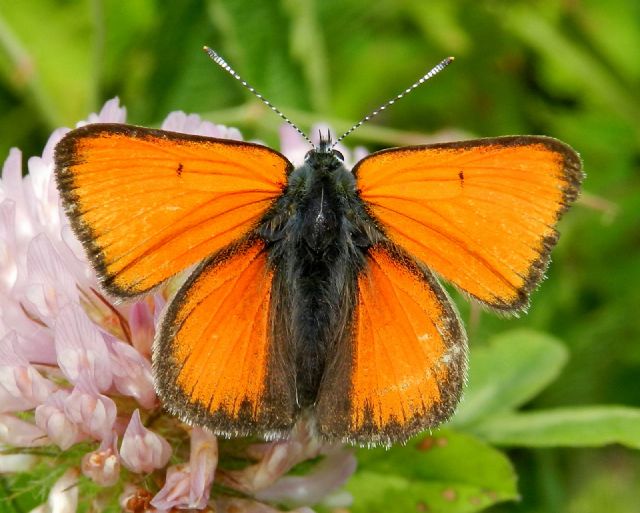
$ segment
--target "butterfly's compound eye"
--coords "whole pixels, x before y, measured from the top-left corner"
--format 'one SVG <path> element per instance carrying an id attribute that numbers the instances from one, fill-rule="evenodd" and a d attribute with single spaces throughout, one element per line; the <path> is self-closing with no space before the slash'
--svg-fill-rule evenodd
<path id="1" fill-rule="evenodd" d="M 340 151 L 336 150 L 332 150 L 334 156 L 335 156 L 342 161 L 344 161 L 344 156 Z"/>

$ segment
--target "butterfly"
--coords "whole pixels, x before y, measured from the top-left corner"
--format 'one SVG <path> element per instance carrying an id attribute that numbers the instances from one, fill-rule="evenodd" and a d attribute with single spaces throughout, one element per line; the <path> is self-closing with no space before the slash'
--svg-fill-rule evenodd
<path id="1" fill-rule="evenodd" d="M 500 312 L 519 312 L 527 307 L 529 294 L 541 280 L 558 237 L 556 222 L 577 197 L 582 176 L 580 157 L 569 146 L 551 137 L 512 136 L 386 149 L 366 156 L 349 171 L 329 135 L 323 135 L 297 168 L 281 153 L 260 144 L 192 135 L 119 124 L 92 124 L 67 132 L 55 149 L 56 180 L 66 212 L 107 293 L 122 300 L 146 294 L 176 274 L 195 266 L 165 310 L 153 347 L 153 368 L 156 388 L 165 408 L 184 421 L 226 436 L 256 435 L 268 439 L 285 438 L 299 418 L 308 419 L 322 439 L 368 445 L 399 443 L 450 418 L 459 400 L 467 367 L 467 339 L 456 309 L 438 279 L 444 279 L 482 305 Z"/>

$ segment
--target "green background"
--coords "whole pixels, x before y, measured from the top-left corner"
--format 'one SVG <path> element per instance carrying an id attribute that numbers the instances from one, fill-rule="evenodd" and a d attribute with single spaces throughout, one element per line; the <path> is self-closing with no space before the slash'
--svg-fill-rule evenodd
<path id="1" fill-rule="evenodd" d="M 560 355 L 531 367 L 536 374 L 557 367 L 547 381 L 555 380 L 539 394 L 542 384 L 512 403 L 526 411 L 564 407 L 559 425 L 583 422 L 570 436 L 545 440 L 543 426 L 539 436 L 518 437 L 518 425 L 505 436 L 508 423 L 497 416 L 468 432 L 505 448 L 517 471 L 520 501 L 494 506 L 494 511 L 631 512 L 640 505 L 640 459 L 637 451 L 590 438 L 591 428 L 616 416 L 616 410 L 578 409 L 593 404 L 640 406 L 640 151 L 640 2 L 633 0 L 577 0 L 557 2 L 442 1 L 270 0 L 210 1 L 0 0 L 0 157 L 4 160 L 10 147 L 19 146 L 27 156 L 39 154 L 52 129 L 72 125 L 116 95 L 127 108 L 130 123 L 156 127 L 173 110 L 199 113 L 206 119 L 239 127 L 246 137 L 258 137 L 277 147 L 280 120 L 210 61 L 200 49 L 204 43 L 219 51 L 245 79 L 307 131 L 314 122 L 329 121 L 339 133 L 407 86 L 445 56 L 454 55 L 457 59 L 446 71 L 348 138 L 347 145 L 363 144 L 374 149 L 423 141 L 439 132 L 478 137 L 518 134 L 546 134 L 570 143 L 582 156 L 587 177 L 583 197 L 559 225 L 562 236 L 546 280 L 533 297 L 529 315 L 507 320 L 473 308 L 456 298 L 470 334 L 471 354 L 491 355 L 489 339 L 515 328 L 531 328 L 559 339 L 548 348 Z M 516 336 L 509 357 L 494 366 L 510 369 L 522 363 Z M 491 384 L 495 359 L 485 359 L 478 367 Z M 376 479 L 359 473 L 355 482 L 372 483 Z M 605 444 L 606 448 L 568 448 L 572 446 Z M 597 416 L 580 420 L 584 411 Z M 638 421 L 628 429 L 640 433 Z M 607 439 L 625 443 L 622 435 Z"/>

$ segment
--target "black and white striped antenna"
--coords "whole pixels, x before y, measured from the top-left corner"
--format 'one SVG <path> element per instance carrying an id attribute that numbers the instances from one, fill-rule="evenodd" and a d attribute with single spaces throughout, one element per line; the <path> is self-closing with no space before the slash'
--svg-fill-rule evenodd
<path id="1" fill-rule="evenodd" d="M 237 80 L 254 95 L 300 134 L 315 150 L 315 146 L 308 136 L 286 116 L 269 101 L 265 98 L 242 78 L 217 52 L 206 46 L 202 47 L 212 60 Z"/>
<path id="2" fill-rule="evenodd" d="M 343 139 L 365 123 L 392 105 L 441 71 L 453 61 L 455 57 L 448 57 L 439 63 L 428 72 L 406 89 L 381 106 L 370 113 L 353 126 L 337 139 L 333 143 L 332 148 L 336 146 Z"/>
<path id="3" fill-rule="evenodd" d="M 409 87 L 376 109 L 371 112 L 334 141 L 331 145 L 332 148 L 358 128 L 404 97 L 448 66 L 454 59 L 454 57 L 447 57 L 439 63 Z M 254 95 L 293 128 L 316 150 L 315 145 L 305 133 L 277 108 L 250 85 L 216 52 L 205 45 L 203 48 L 212 60 L 239 82 Z"/>

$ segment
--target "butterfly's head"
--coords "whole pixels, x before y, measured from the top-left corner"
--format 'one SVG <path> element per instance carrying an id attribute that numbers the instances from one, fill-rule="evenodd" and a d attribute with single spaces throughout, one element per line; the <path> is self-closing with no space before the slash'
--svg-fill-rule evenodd
<path id="1" fill-rule="evenodd" d="M 334 145 L 332 141 L 330 131 L 327 131 L 326 136 L 320 132 L 319 144 L 307 153 L 305 157 L 305 163 L 315 168 L 333 170 L 343 165 L 344 161 L 344 157 L 341 152 L 333 148 Z"/>

